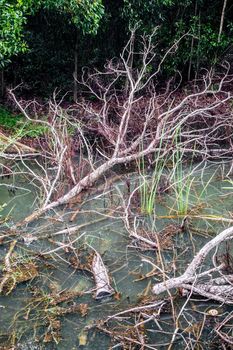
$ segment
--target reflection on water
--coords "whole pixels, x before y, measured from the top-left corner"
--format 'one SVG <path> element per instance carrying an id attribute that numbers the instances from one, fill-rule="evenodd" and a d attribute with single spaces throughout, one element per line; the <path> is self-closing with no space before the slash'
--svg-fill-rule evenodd
<path id="1" fill-rule="evenodd" d="M 161 274 L 154 270 L 148 259 L 161 268 L 161 257 L 156 249 L 148 251 L 136 248 L 134 239 L 130 237 L 126 227 L 124 217 L 129 195 L 125 181 L 117 181 L 105 195 L 100 193 L 92 195 L 81 208 L 74 221 L 70 222 L 71 215 L 77 210 L 78 205 L 48 214 L 43 218 L 26 229 L 17 231 L 17 244 L 11 259 L 11 263 L 20 266 L 28 266 L 29 262 L 33 262 L 40 273 L 22 283 L 16 283 L 9 294 L 0 296 L 0 344 L 9 343 L 17 345 L 17 349 L 107 349 L 114 344 L 120 344 L 113 349 L 139 349 L 137 342 L 131 343 L 130 347 L 123 346 L 121 335 L 127 330 L 128 339 L 134 338 L 135 324 L 142 323 L 141 331 L 147 344 L 151 344 L 149 348 L 168 349 L 174 329 L 178 326 L 177 335 L 173 348 L 180 349 L 199 343 L 201 348 L 207 348 L 203 344 L 211 343 L 210 335 L 216 319 L 208 315 L 208 309 L 216 309 L 219 318 L 226 310 L 223 306 L 193 297 L 188 303 L 186 298 L 176 297 L 173 302 L 173 311 L 177 316 L 183 307 L 183 311 L 178 324 L 174 324 L 171 306 L 167 305 L 161 314 L 158 322 L 152 313 L 129 316 L 109 323 L 112 327 L 100 323 L 102 332 L 93 325 L 113 314 L 151 300 L 151 286 L 161 279 Z M 214 220 L 221 217 L 231 218 L 233 199 L 224 188 L 224 184 L 216 165 L 206 168 L 204 175 L 198 168 L 193 175 L 194 179 L 189 197 L 189 227 L 184 231 L 171 236 L 172 245 L 161 251 L 165 272 L 171 276 L 181 274 L 196 251 L 211 237 L 229 224 Z M 8 221 L 2 223 L 2 231 L 6 233 L 8 226 L 28 215 L 36 204 L 37 194 L 33 186 L 26 181 L 22 175 L 13 179 L 3 179 L 0 189 L 0 205 L 7 204 L 1 213 L 2 222 L 6 216 Z M 177 217 L 176 200 L 172 191 L 156 197 L 155 212 L 149 216 L 140 214 L 140 194 L 131 198 L 132 202 L 129 219 L 132 227 L 149 232 L 160 232 L 170 224 L 182 225 L 184 217 Z M 95 286 L 89 263 L 95 249 L 100 254 L 111 276 L 111 283 L 116 291 L 115 296 L 98 301 L 93 298 Z M 5 238 L 0 251 L 1 269 L 11 242 L 15 237 Z M 79 225 L 78 231 L 55 235 L 58 231 Z M 131 192 L 138 184 L 138 178 L 134 174 L 131 178 Z M 110 329 L 117 334 L 112 340 L 107 333 Z M 220 248 L 225 252 L 225 246 Z"/>

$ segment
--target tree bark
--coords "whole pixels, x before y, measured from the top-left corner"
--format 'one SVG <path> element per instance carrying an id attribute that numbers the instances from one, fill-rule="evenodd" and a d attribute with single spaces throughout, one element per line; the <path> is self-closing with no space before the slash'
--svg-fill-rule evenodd
<path id="1" fill-rule="evenodd" d="M 222 11 L 220 23 L 218 38 L 218 42 L 219 44 L 221 40 L 221 36 L 223 28 L 224 23 L 225 11 L 227 3 L 227 0 L 224 0 Z"/>
<path id="2" fill-rule="evenodd" d="M 74 71 L 73 75 L 74 79 L 73 98 L 73 99 L 76 104 L 77 100 L 77 93 L 78 87 L 77 83 L 78 67 L 78 32 L 76 32 L 76 38 L 74 54 Z"/>
<path id="3" fill-rule="evenodd" d="M 157 295 L 163 292 L 167 291 L 171 289 L 180 287 L 184 284 L 195 282 L 198 278 L 208 273 L 199 273 L 198 275 L 197 270 L 202 264 L 206 257 L 212 249 L 219 245 L 222 242 L 233 237 L 233 227 L 231 227 L 226 229 L 220 233 L 214 238 L 210 241 L 206 243 L 196 255 L 187 268 L 183 275 L 173 278 L 164 281 L 158 284 L 154 285 L 153 289 L 153 293 Z"/>

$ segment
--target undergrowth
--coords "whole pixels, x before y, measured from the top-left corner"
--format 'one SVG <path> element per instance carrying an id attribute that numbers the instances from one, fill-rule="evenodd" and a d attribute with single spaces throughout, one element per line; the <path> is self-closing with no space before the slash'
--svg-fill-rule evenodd
<path id="1" fill-rule="evenodd" d="M 15 129 L 18 123 L 23 117 L 21 114 L 15 115 L 14 115 L 6 109 L 4 107 L 0 106 L 0 126 L 1 126 L 8 129 Z"/>
<path id="2" fill-rule="evenodd" d="M 27 120 L 25 120 L 24 116 L 22 114 L 18 114 L 14 115 L 4 107 L 0 106 L 0 126 L 16 135 L 17 133 L 17 137 L 29 137 L 34 138 L 42 136 L 48 131 L 47 127 L 43 125 L 36 124 Z"/>

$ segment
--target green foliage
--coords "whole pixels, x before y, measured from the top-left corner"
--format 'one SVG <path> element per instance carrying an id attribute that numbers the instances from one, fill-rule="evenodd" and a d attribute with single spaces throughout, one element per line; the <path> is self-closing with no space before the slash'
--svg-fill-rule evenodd
<path id="1" fill-rule="evenodd" d="M 12 1 L 4 0 L 0 0 L 0 68 L 3 68 L 10 60 L 11 56 L 15 55 L 19 53 L 25 53 L 27 50 L 27 45 L 23 38 L 24 36 L 24 31 L 23 31 L 27 16 L 28 15 L 33 13 L 37 7 L 37 2 L 33 0 L 18 0 Z"/>
<path id="2" fill-rule="evenodd" d="M 49 128 L 44 125 L 38 124 L 31 122 L 26 121 L 25 123 L 19 122 L 17 125 L 16 134 L 17 132 L 17 137 L 28 137 L 35 138 L 40 137 L 47 133 Z"/>
<path id="3" fill-rule="evenodd" d="M 63 14 L 68 14 L 71 22 L 78 28 L 81 29 L 84 34 L 96 34 L 99 26 L 100 21 L 104 13 L 104 7 L 101 0 L 47 0 L 43 2 L 43 7 L 52 10 L 56 10 Z"/>
<path id="4" fill-rule="evenodd" d="M 124 0 L 123 16 L 129 21 L 131 27 L 136 24 L 143 33 L 145 32 L 149 33 L 157 26 L 157 31 L 156 44 L 161 57 L 167 49 L 173 45 L 175 41 L 184 36 L 175 53 L 168 58 L 163 66 L 163 73 L 168 76 L 173 75 L 177 69 L 190 78 L 190 72 L 195 72 L 203 67 L 207 68 L 216 63 L 218 59 L 233 42 L 232 15 L 232 8 L 228 7 L 224 17 L 224 24 L 220 42 L 218 40 L 219 29 L 223 2 L 219 0 L 216 0 L 210 3 L 205 0 L 198 0 L 194 1 L 188 0 L 183 1 L 173 0 L 160 0 L 154 1 L 132 0 Z M 153 62 L 155 68 L 157 61 Z"/>
<path id="5" fill-rule="evenodd" d="M 8 110 L 3 107 L 0 106 L 0 126 L 2 126 L 8 129 L 12 129 L 16 128 L 17 125 L 20 120 L 21 120 L 22 116 L 23 115 L 14 115 L 8 111 Z"/>
<path id="6" fill-rule="evenodd" d="M 124 0 L 123 14 L 129 21 L 130 26 L 132 27 L 136 25 L 140 27 L 144 31 L 149 31 L 153 30 L 155 26 L 161 24 L 165 20 L 166 16 L 166 7 L 171 8 L 175 2 L 172 0 L 159 0 L 155 1 L 133 0 Z"/>
<path id="7" fill-rule="evenodd" d="M 34 138 L 42 136 L 48 131 L 48 128 L 44 125 L 39 124 L 24 119 L 23 115 L 19 114 L 18 115 L 14 115 L 6 109 L 5 108 L 0 106 L 0 126 L 1 126 L 10 131 L 15 135 L 17 135 L 17 137 L 29 137 Z"/>
<path id="8" fill-rule="evenodd" d="M 71 23 L 83 31 L 84 34 L 96 34 L 100 20 L 104 13 L 104 8 L 102 4 L 102 0 L 24 0 L 16 0 L 12 1 L 6 0 L 0 0 L 0 68 L 3 68 L 6 64 L 10 62 L 11 57 L 20 53 L 24 53 L 27 51 L 28 47 L 24 39 L 24 29 L 28 16 L 36 13 L 40 8 L 48 9 L 52 11 L 58 11 L 63 15 L 69 17 Z"/>
<path id="9" fill-rule="evenodd" d="M 74 65 L 73 59 L 75 46 L 78 38 L 78 53 L 77 61 L 79 75 L 82 67 L 87 65 L 100 69 L 107 60 L 113 57 L 118 57 L 128 37 L 129 29 L 137 25 L 139 34 L 149 34 L 157 27 L 157 34 L 154 40 L 157 50 L 157 55 L 150 65 L 150 73 L 157 69 L 158 63 L 168 49 L 179 39 L 183 37 L 175 51 L 167 57 L 161 68 L 162 81 L 165 81 L 178 70 L 182 73 L 183 80 L 192 78 L 203 68 L 208 68 L 222 59 L 233 43 L 233 7 L 227 3 L 221 40 L 218 39 L 223 2 L 219 0 L 208 2 L 204 0 L 186 0 L 182 1 L 174 0 L 72 0 L 0 0 L 0 69 L 6 65 L 13 57 L 13 65 L 6 74 L 8 81 L 13 81 L 17 83 L 26 82 L 30 90 L 46 97 L 57 87 L 63 91 L 72 90 Z M 137 40 L 141 40 L 138 34 L 135 41 L 135 52 L 139 46 Z M 16 54 L 27 53 L 16 58 Z"/>

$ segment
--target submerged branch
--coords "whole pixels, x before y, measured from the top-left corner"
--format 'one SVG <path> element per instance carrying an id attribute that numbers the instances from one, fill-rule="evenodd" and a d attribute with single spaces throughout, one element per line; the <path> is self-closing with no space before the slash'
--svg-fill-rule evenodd
<path id="1" fill-rule="evenodd" d="M 189 283 L 195 282 L 203 273 L 201 274 L 197 272 L 197 269 L 201 267 L 205 259 L 212 249 L 216 247 L 221 243 L 233 237 L 233 227 L 231 227 L 226 229 L 220 233 L 215 237 L 204 245 L 191 262 L 184 273 L 178 277 L 168 279 L 158 284 L 154 285 L 153 289 L 153 293 L 157 295 L 168 290 L 181 287 L 185 284 L 186 285 Z M 189 288 L 195 288 L 195 284 L 194 287 L 192 286 Z"/>

